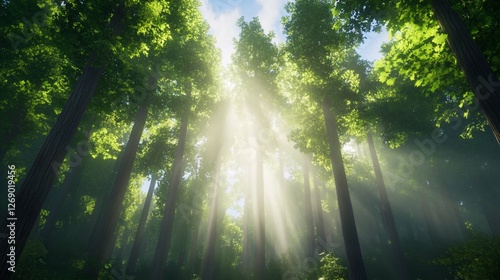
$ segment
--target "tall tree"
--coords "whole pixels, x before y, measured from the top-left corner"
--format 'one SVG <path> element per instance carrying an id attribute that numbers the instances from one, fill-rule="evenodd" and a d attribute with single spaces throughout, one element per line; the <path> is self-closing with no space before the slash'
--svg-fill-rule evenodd
<path id="1" fill-rule="evenodd" d="M 152 200 L 153 194 L 157 179 L 157 175 L 153 173 L 147 195 L 144 204 L 134 240 L 134 241 L 127 264 L 126 271 L 127 274 L 131 274 L 135 273 L 138 258 L 144 236 L 145 227 L 149 212 Z"/>
<path id="2" fill-rule="evenodd" d="M 389 201 L 380 165 L 371 133 L 367 137 L 371 157 L 375 173 L 376 180 L 381 203 L 381 210 L 386 229 L 389 235 L 390 245 L 392 249 L 394 258 L 399 274 L 400 279 L 411 279 L 406 263 L 406 259 L 401 245 L 394 218 L 390 202 Z"/>
<path id="3" fill-rule="evenodd" d="M 211 103 L 212 99 L 218 92 L 217 63 L 220 59 L 215 49 L 214 39 L 208 35 L 208 26 L 203 20 L 198 8 L 198 2 L 186 0 L 176 3 L 173 8 L 182 15 L 188 14 L 189 18 L 184 18 L 178 22 L 178 28 L 175 36 L 179 36 L 176 44 L 172 46 L 168 56 L 172 58 L 172 65 L 176 70 L 177 74 L 176 79 L 178 103 L 176 108 L 181 122 L 176 152 L 169 181 L 165 207 L 161 221 L 159 237 L 155 252 L 150 278 L 155 279 L 162 278 L 164 265 L 170 250 L 175 213 L 179 190 L 184 171 L 184 151 L 187 144 L 187 132 L 189 123 L 193 123 L 202 115 L 207 113 L 207 106 Z"/>
<path id="4" fill-rule="evenodd" d="M 187 138 L 188 118 L 190 114 L 190 109 L 191 98 L 190 87 L 187 88 L 186 104 L 188 104 L 184 110 L 183 117 L 182 117 L 176 152 L 171 174 L 169 178 L 169 187 L 167 195 L 167 199 L 164 210 L 160 228 L 160 232 L 154 258 L 152 269 L 150 273 L 150 279 L 163 279 L 163 269 L 170 247 L 170 243 L 172 235 L 172 228 L 175 215 L 175 210 L 177 195 L 181 183 L 183 172 L 183 164 L 184 152 Z"/>
<path id="5" fill-rule="evenodd" d="M 322 205 L 321 194 L 319 182 L 317 176 L 318 175 L 314 175 L 313 181 L 314 183 L 314 197 L 316 208 L 315 213 L 316 211 L 316 225 L 318 244 L 322 244 L 327 241 L 327 235 L 325 227 L 323 210 Z"/>
<path id="6" fill-rule="evenodd" d="M 262 108 L 262 104 L 267 100 L 272 100 L 273 94 L 276 90 L 275 81 L 276 76 L 275 65 L 277 53 L 277 49 L 272 42 L 273 34 L 265 34 L 257 17 L 247 23 L 241 17 L 237 23 L 241 30 L 239 38 L 235 43 L 236 52 L 233 57 L 237 81 L 238 85 L 250 114 L 254 116 L 253 122 L 252 133 L 257 137 L 262 131 L 266 131 L 269 127 L 269 122 Z M 255 262 L 255 274 L 258 279 L 264 279 L 266 269 L 265 246 L 265 219 L 264 186 L 263 170 L 266 147 L 260 141 L 256 143 L 255 160 L 255 201 L 252 201 L 252 206 L 256 209 L 257 219 L 255 226 L 256 241 Z M 247 194 L 245 197 L 245 207 L 250 204 Z M 248 238 L 248 232 L 244 233 Z M 249 247 L 247 242 L 245 248 Z"/>
<path id="7" fill-rule="evenodd" d="M 338 122 L 337 118 L 339 114 L 348 111 L 348 100 L 356 99 L 355 89 L 346 83 L 347 80 L 354 78 L 353 71 L 348 65 L 349 55 L 352 51 L 341 48 L 342 44 L 353 46 L 357 44 L 357 38 L 348 34 L 341 34 L 338 30 L 339 21 L 331 14 L 332 5 L 327 1 L 298 1 L 287 4 L 286 9 L 290 15 L 284 18 L 284 28 L 287 35 L 287 49 L 290 53 L 292 58 L 300 68 L 303 76 L 303 81 L 306 85 L 312 100 L 321 104 L 329 149 L 329 156 L 334 176 L 342 227 L 348 262 L 349 274 L 351 279 L 363 279 L 367 278 L 360 247 L 348 185 L 341 150 L 342 146 L 339 137 Z M 334 97 L 335 107 L 332 107 Z"/>
<path id="8" fill-rule="evenodd" d="M 447 42 L 461 67 L 465 75 L 470 88 L 476 97 L 497 140 L 500 145 L 500 111 L 496 109 L 500 107 L 500 81 L 483 54 L 472 38 L 470 33 L 458 14 L 452 8 L 448 0 L 431 0 L 432 9 L 444 33 L 447 34 Z"/>
<path id="9" fill-rule="evenodd" d="M 221 214 L 222 204 L 221 196 L 223 191 L 222 187 L 223 183 L 222 176 L 222 155 L 223 148 L 227 147 L 227 140 L 229 135 L 228 122 L 230 117 L 229 112 L 229 103 L 227 100 L 219 103 L 211 121 L 208 128 L 210 132 L 205 149 L 204 164 L 206 168 L 205 172 L 212 171 L 213 175 L 212 189 L 209 193 L 209 198 L 211 195 L 210 208 L 206 237 L 204 254 L 201 275 L 202 279 L 215 279 L 216 249 L 216 240 L 219 232 L 217 230 L 222 219 Z"/>
<path id="10" fill-rule="evenodd" d="M 65 149 L 68 145 L 73 137 L 101 77 L 105 69 L 96 63 L 96 56 L 92 56 L 87 63 L 60 115 L 58 116 L 57 120 L 46 139 L 38 155 L 20 187 L 17 196 L 17 203 L 18 207 L 15 212 L 18 222 L 16 225 L 16 254 L 20 256 L 27 241 L 30 232 L 33 227 L 46 197 L 57 175 L 53 168 L 54 163 L 62 162 L 67 150 Z M 108 28 L 112 34 L 119 35 L 122 29 L 123 7 L 118 7 L 110 21 Z M 0 278 L 9 280 L 12 275 L 8 270 L 8 265 L 6 261 L 2 261 L 0 268 Z M 11 249 L 6 242 L 2 242 L 0 250 L 5 257 Z"/>
<path id="11" fill-rule="evenodd" d="M 323 111 L 330 150 L 330 157 L 334 176 L 341 219 L 342 230 L 345 244 L 349 267 L 349 274 L 352 279 L 367 279 L 361 252 L 354 216 L 351 200 L 348 188 L 347 180 L 341 152 L 341 145 L 338 136 L 338 126 L 336 120 L 335 114 L 332 110 L 330 98 L 326 96 L 323 101 Z"/>
<path id="12" fill-rule="evenodd" d="M 205 247 L 205 251 L 203 261 L 202 271 L 201 275 L 203 280 L 211 280 L 215 279 L 214 271 L 215 267 L 215 256 L 216 244 L 217 230 L 218 216 L 220 189 L 220 179 L 219 168 L 221 167 L 216 167 L 216 171 L 215 177 L 213 194 L 211 201 L 210 209 L 210 214 L 208 222 L 208 229 L 206 237 Z"/>
<path id="13" fill-rule="evenodd" d="M 109 247 L 113 248 L 114 244 L 112 241 L 117 225 L 126 191 L 127 191 L 130 177 L 136 156 L 138 147 L 146 122 L 148 111 L 147 109 L 149 101 L 145 101 L 139 108 L 130 137 L 125 148 L 122 160 L 114 181 L 109 198 L 102 211 L 103 214 L 94 227 L 96 228 L 94 238 L 91 242 L 89 250 L 89 262 L 87 265 L 86 272 L 89 277 L 96 278 L 99 276 L 100 265 L 110 258 L 112 252 L 105 250 Z"/>
<path id="14" fill-rule="evenodd" d="M 305 220 L 306 226 L 306 256 L 312 256 L 314 252 L 314 242 L 315 244 L 314 235 L 314 226 L 312 205 L 311 194 L 310 182 L 309 171 L 309 166 L 310 162 L 307 160 L 305 160 L 303 166 L 304 191 Z"/>
<path id="15" fill-rule="evenodd" d="M 443 86 L 455 88 L 448 93 L 459 99 L 463 104 L 471 101 L 471 92 L 476 99 L 472 111 L 477 109 L 476 105 L 481 108 L 497 140 L 500 140 L 500 122 L 499 113 L 494 109 L 500 105 L 499 82 L 494 63 L 490 64 L 484 54 L 488 54 L 490 60 L 496 61 L 498 56 L 498 49 L 490 44 L 486 38 L 491 38 L 493 34 L 498 34 L 498 27 L 495 20 L 498 10 L 498 3 L 487 3 L 479 1 L 465 2 L 453 1 L 453 8 L 448 0 L 416 1 L 372 1 L 368 4 L 364 1 L 336 1 L 334 11 L 346 20 L 345 28 L 350 30 L 354 26 L 361 31 L 380 30 L 381 25 L 387 24 L 388 29 L 394 33 L 401 32 L 398 36 L 401 41 L 406 41 L 403 48 L 397 48 L 398 58 L 392 57 L 391 67 L 397 68 L 410 79 L 415 81 L 417 85 L 431 85 L 432 92 L 439 88 L 446 90 Z M 457 75 L 452 66 L 458 63 L 465 77 L 470 91 L 463 89 L 457 90 L 457 85 L 463 81 L 463 76 Z M 443 49 L 446 42 L 454 59 Z M 420 37 L 417 41 L 411 43 L 405 38 Z M 477 33 L 478 21 L 483 22 L 481 31 Z M 435 75 L 446 76 L 447 78 L 435 79 Z M 470 23 L 468 27 L 464 22 L 464 18 Z M 431 10 L 435 20 L 430 18 Z M 405 32 L 408 28 L 414 29 L 410 32 Z M 478 47 L 479 42 L 483 50 Z M 435 67 L 428 67 L 431 63 Z M 437 32 L 440 26 L 441 32 Z M 459 13 L 464 14 L 461 18 Z"/>

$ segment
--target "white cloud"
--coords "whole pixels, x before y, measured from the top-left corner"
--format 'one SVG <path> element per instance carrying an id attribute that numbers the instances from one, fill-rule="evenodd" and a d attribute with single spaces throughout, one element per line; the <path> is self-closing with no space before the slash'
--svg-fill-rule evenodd
<path id="1" fill-rule="evenodd" d="M 266 32 L 272 31 L 276 34 L 274 42 L 283 42 L 285 38 L 282 34 L 281 22 L 281 18 L 285 13 L 284 7 L 288 0 L 257 0 L 257 3 L 261 5 L 261 8 L 257 15 L 260 21 L 263 28 Z"/>
<path id="2" fill-rule="evenodd" d="M 231 56 L 234 52 L 233 38 L 239 37 L 239 29 L 236 24 L 237 19 L 243 15 L 237 7 L 232 7 L 232 8 L 217 14 L 209 0 L 202 0 L 200 10 L 205 19 L 210 24 L 210 32 L 217 40 L 216 46 L 222 51 L 222 63 L 224 66 L 229 64 L 231 60 Z"/>

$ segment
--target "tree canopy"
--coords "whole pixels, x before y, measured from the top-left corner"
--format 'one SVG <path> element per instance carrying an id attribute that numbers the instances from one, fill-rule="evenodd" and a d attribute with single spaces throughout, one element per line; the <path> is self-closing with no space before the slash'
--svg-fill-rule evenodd
<path id="1" fill-rule="evenodd" d="M 285 38 L 283 42 L 258 19 L 241 17 L 231 24 L 239 28 L 230 65 L 222 66 L 221 51 L 197 0 L 99 1 L 73 1 L 24 0 L 0 2 L 0 131 L 0 157 L 4 186 L 0 191 L 0 208 L 2 216 L 0 279 L 241 279 L 245 280 L 288 279 L 493 279 L 497 273 L 499 260 L 500 209 L 499 148 L 500 123 L 498 67 L 500 60 L 497 38 L 499 4 L 494 1 L 355 1 L 299 0 L 285 4 L 281 24 Z M 380 48 L 381 59 L 367 62 L 358 52 L 368 33 L 384 30 L 391 36 Z"/>

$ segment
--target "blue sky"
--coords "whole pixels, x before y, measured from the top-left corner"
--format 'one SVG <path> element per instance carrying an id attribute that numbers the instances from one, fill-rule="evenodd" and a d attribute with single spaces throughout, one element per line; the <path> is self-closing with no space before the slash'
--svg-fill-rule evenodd
<path id="1" fill-rule="evenodd" d="M 282 16 L 285 15 L 284 6 L 290 0 L 201 0 L 202 5 L 200 9 L 204 17 L 211 26 L 210 33 L 216 37 L 217 41 L 217 46 L 221 49 L 223 64 L 227 65 L 230 61 L 231 56 L 234 51 L 233 44 L 233 38 L 238 37 L 239 30 L 236 24 L 237 19 L 244 15 L 246 21 L 250 21 L 253 17 L 258 16 L 263 28 L 267 32 L 272 31 L 276 34 L 274 42 L 279 43 L 284 42 L 285 36 L 283 35 L 280 21 Z M 367 38 L 362 46 L 358 50 L 364 59 L 371 60 L 375 60 L 381 57 L 378 51 L 381 45 L 384 41 L 388 41 L 387 33 L 379 34 L 366 34 Z"/>

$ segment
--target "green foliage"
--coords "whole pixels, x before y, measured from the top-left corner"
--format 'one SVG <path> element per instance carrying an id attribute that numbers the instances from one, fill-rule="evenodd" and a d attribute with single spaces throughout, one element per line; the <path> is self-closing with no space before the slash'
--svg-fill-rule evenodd
<path id="1" fill-rule="evenodd" d="M 41 241 L 29 239 L 19 261 L 18 266 L 14 275 L 16 277 L 13 279 L 24 279 L 28 280 L 43 279 L 52 279 L 53 274 L 49 272 L 44 259 L 47 255 L 48 251 L 47 250 Z"/>
<path id="2" fill-rule="evenodd" d="M 98 280 L 104 280 L 113 279 L 112 274 L 112 267 L 111 263 L 108 263 L 104 264 L 99 272 L 99 275 Z"/>
<path id="3" fill-rule="evenodd" d="M 347 271 L 346 267 L 340 264 L 340 259 L 331 253 L 326 253 L 328 254 L 323 253 L 321 260 L 321 276 L 318 280 L 340 280 L 347 279 L 346 275 Z"/>
<path id="4" fill-rule="evenodd" d="M 469 240 L 462 244 L 453 247 L 448 250 L 444 256 L 434 261 L 437 264 L 448 267 L 450 274 L 457 279 L 471 280 L 476 279 L 496 279 L 500 273 L 500 236 L 489 237 L 481 234 L 474 234 Z"/>
<path id="5" fill-rule="evenodd" d="M 179 133 L 180 118 L 186 110 L 190 112 L 189 137 L 183 162 L 186 170 L 179 193 L 167 271 L 183 279 L 197 279 L 207 228 L 211 185 L 217 164 L 227 176 L 220 204 L 215 265 L 216 279 L 252 279 L 242 268 L 243 236 L 253 234 L 253 227 L 245 234 L 242 215 L 229 217 L 224 210 L 229 208 L 243 214 L 242 195 L 245 183 L 237 177 L 244 172 L 238 165 L 249 158 L 226 164 L 226 158 L 249 146 L 246 137 L 256 132 L 238 136 L 237 129 L 249 130 L 243 122 L 233 131 L 226 132 L 220 121 L 225 118 L 233 120 L 237 109 L 217 110 L 222 95 L 239 98 L 238 106 L 254 107 L 249 116 L 270 127 L 282 125 L 272 113 L 289 122 L 283 132 L 300 151 L 314 154 L 313 161 L 324 187 L 322 201 L 328 229 L 339 236 L 338 210 L 320 101 L 327 95 L 331 97 L 338 119 L 341 142 L 363 141 L 367 131 L 381 133 L 383 144 L 378 146 L 391 201 L 406 250 L 413 276 L 428 278 L 442 273 L 445 267 L 457 279 L 494 279 L 500 272 L 499 239 L 478 236 L 449 250 L 445 256 L 429 264 L 441 248 L 433 248 L 428 241 L 419 198 L 421 187 L 435 178 L 423 167 L 405 164 L 405 160 L 422 153 L 424 164 L 441 171 L 454 187 L 451 200 L 458 204 L 466 224 L 479 228 L 487 228 L 478 196 L 486 184 L 498 185 L 498 179 L 484 180 L 470 173 L 496 178 L 498 155 L 492 151 L 495 143 L 477 130 L 484 129 L 484 120 L 466 109 L 474 100 L 437 24 L 426 1 L 357 1 L 297 0 L 286 5 L 288 15 L 282 20 L 288 41 L 280 48 L 273 43 L 274 34 L 265 32 L 257 17 L 247 22 L 242 18 L 236 23 L 241 30 L 231 68 L 231 87 L 222 92 L 219 51 L 198 9 L 199 0 L 103 1 L 25 1 L 0 2 L 0 93 L 0 115 L 4 116 L 0 129 L 7 136 L 0 139 L 0 156 L 4 163 L 16 163 L 19 183 L 91 55 L 96 53 L 96 66 L 105 66 L 106 70 L 80 129 L 92 129 L 88 155 L 83 159 L 81 173 L 71 188 L 53 234 L 45 243 L 30 239 L 19 261 L 16 279 L 84 279 L 84 252 L 95 220 L 107 196 L 116 172 L 113 167 L 127 140 L 138 105 L 150 96 L 148 120 L 116 230 L 115 262 L 102 265 L 101 279 L 111 279 L 111 269 L 121 267 L 133 240 L 144 196 L 139 189 L 145 176 L 158 172 L 160 187 L 156 189 L 155 206 L 147 222 L 143 255 L 139 258 L 138 275 L 147 275 L 153 257 Z M 357 143 L 353 152 L 344 154 L 365 262 L 370 276 L 383 277 L 390 259 L 385 247 L 377 197 L 374 193 L 372 166 Z M 265 159 L 267 182 L 284 187 L 269 190 L 278 192 L 283 200 L 281 207 L 266 207 L 267 244 L 285 235 L 285 246 L 301 251 L 304 203 L 300 168 L 295 161 L 298 152 L 279 147 L 284 163 L 274 162 L 274 145 Z M 500 64 L 498 32 L 499 1 L 452 1 L 495 70 Z M 383 46 L 384 58 L 373 67 L 354 52 L 366 30 L 379 30 L 385 24 L 391 33 L 392 41 Z M 314 271 L 300 271 L 299 279 L 347 279 L 346 270 L 341 259 L 331 253 L 322 255 Z M 266 279 L 280 279 L 304 259 L 297 253 L 268 261 Z M 106 27 L 111 17 L 124 9 L 123 33 L 114 37 Z M 192 233 L 199 229 L 198 251 L 193 264 L 187 264 Z M 433 185 L 428 192 L 435 218 L 439 218 L 440 197 Z M 459 139 L 457 131 L 445 123 L 459 117 L 465 135 L 475 137 L 469 141 Z M 428 142 L 435 126 L 440 126 L 448 138 L 444 143 Z M 283 232 L 273 232 L 274 214 L 283 214 Z M 36 25 L 30 16 L 44 10 L 44 20 Z M 39 225 L 44 226 L 50 206 L 40 212 Z M 69 159 L 62 163 L 60 182 L 69 168 Z M 279 165 L 284 165 L 280 176 L 289 178 L 272 178 Z M 181 267 L 175 260 L 183 254 L 186 259 Z M 83 136 L 78 133 L 72 143 L 77 143 Z"/>

